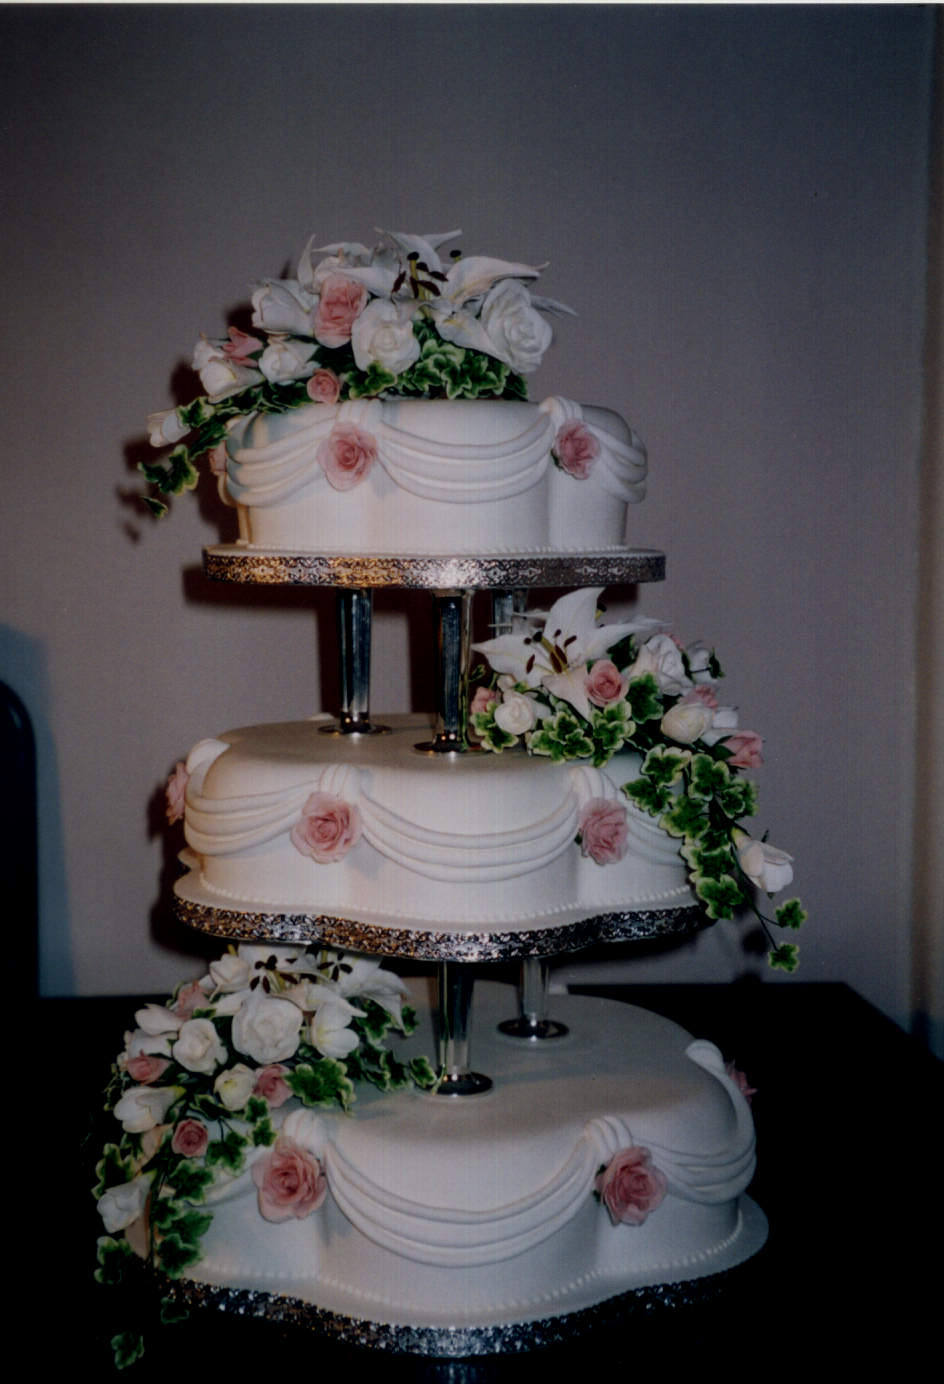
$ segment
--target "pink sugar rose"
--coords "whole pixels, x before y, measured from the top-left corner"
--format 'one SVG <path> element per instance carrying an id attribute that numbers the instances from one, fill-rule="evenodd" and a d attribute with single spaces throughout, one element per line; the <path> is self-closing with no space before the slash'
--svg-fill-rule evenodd
<path id="1" fill-rule="evenodd" d="M 338 400 L 340 389 L 340 379 L 332 369 L 322 368 L 315 371 L 306 383 L 306 390 L 310 399 L 314 402 L 328 404 L 333 404 Z"/>
<path id="2" fill-rule="evenodd" d="M 470 715 L 481 714 L 487 712 L 490 706 L 494 705 L 499 699 L 499 694 L 496 690 L 480 686 L 476 690 L 471 700 L 469 708 Z"/>
<path id="3" fill-rule="evenodd" d="M 327 1180 L 319 1160 L 290 1138 L 280 1135 L 269 1153 L 259 1160 L 252 1168 L 252 1176 L 258 1190 L 259 1211 L 267 1221 L 278 1223 L 295 1218 L 302 1219 L 321 1206 L 327 1194 Z"/>
<path id="4" fill-rule="evenodd" d="M 599 866 L 616 862 L 624 857 L 627 847 L 627 816 L 625 806 L 602 798 L 589 799 L 584 807 L 579 822 L 579 833 L 581 837 L 581 852 L 583 856 L 592 858 Z"/>
<path id="5" fill-rule="evenodd" d="M 600 445 L 597 438 L 586 424 L 573 418 L 562 425 L 556 435 L 552 450 L 562 470 L 578 479 L 587 478 L 600 452 Z"/>
<path id="6" fill-rule="evenodd" d="M 231 325 L 228 329 L 229 340 L 223 343 L 222 349 L 224 355 L 236 364 L 250 368 L 257 368 L 257 361 L 251 357 L 253 352 L 259 352 L 263 350 L 263 342 L 259 339 L 246 333 Z"/>
<path id="7" fill-rule="evenodd" d="M 159 1057 L 149 1054 L 142 1054 L 128 1059 L 126 1066 L 126 1071 L 136 1083 L 146 1085 L 155 1082 L 163 1073 L 170 1064 L 168 1059 Z"/>
<path id="8" fill-rule="evenodd" d="M 219 477 L 226 474 L 227 466 L 227 452 L 225 442 L 220 442 L 208 452 L 208 459 L 211 473 Z"/>
<path id="9" fill-rule="evenodd" d="M 198 979 L 184 986 L 179 991 L 173 1004 L 173 1013 L 182 1018 L 189 1019 L 197 1008 L 206 1007 L 208 996 Z"/>
<path id="10" fill-rule="evenodd" d="M 189 780 L 189 775 L 184 761 L 178 761 L 166 784 L 166 814 L 168 823 L 173 824 L 184 817 L 186 788 Z"/>
<path id="11" fill-rule="evenodd" d="M 713 685 L 705 683 L 695 687 L 683 695 L 680 704 L 687 705 L 701 704 L 713 711 L 718 710 L 718 702 Z"/>
<path id="12" fill-rule="evenodd" d="M 351 424 L 338 423 L 316 450 L 315 459 L 324 471 L 328 482 L 337 490 L 349 490 L 364 481 L 377 458 L 377 443 L 372 434 Z"/>
<path id="13" fill-rule="evenodd" d="M 646 1147 L 634 1146 L 618 1151 L 604 1170 L 598 1174 L 594 1186 L 609 1214 L 613 1224 L 641 1225 L 650 1213 L 660 1205 L 666 1193 L 667 1183 L 664 1174 L 653 1165 L 650 1151 Z"/>
<path id="14" fill-rule="evenodd" d="M 756 1088 L 751 1087 L 745 1074 L 735 1067 L 733 1062 L 725 1063 L 725 1072 L 732 1079 L 747 1102 L 751 1104 L 751 1098 L 756 1092 Z"/>
<path id="15" fill-rule="evenodd" d="M 747 769 L 759 767 L 763 762 L 761 751 L 762 747 L 762 738 L 754 732 L 745 730 L 736 732 L 723 740 L 724 746 L 733 752 L 727 761 L 729 765 Z"/>
<path id="16" fill-rule="evenodd" d="M 284 1078 L 290 1069 L 282 1064 L 270 1064 L 260 1070 L 257 1074 L 253 1090 L 253 1094 L 266 1100 L 271 1108 L 278 1108 L 288 1100 L 292 1094 L 291 1089 Z"/>
<path id="17" fill-rule="evenodd" d="M 209 1140 L 209 1132 L 207 1128 L 201 1121 L 191 1118 L 186 1118 L 178 1123 L 175 1128 L 171 1143 L 172 1151 L 187 1158 L 194 1158 L 202 1156 L 206 1151 Z"/>
<path id="18" fill-rule="evenodd" d="M 320 863 L 335 863 L 344 857 L 360 838 L 362 829 L 361 819 L 357 808 L 335 795 L 319 792 L 309 796 L 302 809 L 301 817 L 291 831 L 291 841 L 298 851 Z"/>
<path id="19" fill-rule="evenodd" d="M 609 659 L 600 659 L 593 663 L 587 677 L 585 686 L 588 699 L 593 704 L 602 708 L 615 703 L 624 698 L 630 682 Z"/>
<path id="20" fill-rule="evenodd" d="M 329 347 L 340 347 L 350 341 L 353 323 L 363 310 L 367 301 L 367 290 L 363 285 L 342 274 L 330 274 L 323 280 L 319 303 L 314 317 L 313 334 L 320 343 Z"/>

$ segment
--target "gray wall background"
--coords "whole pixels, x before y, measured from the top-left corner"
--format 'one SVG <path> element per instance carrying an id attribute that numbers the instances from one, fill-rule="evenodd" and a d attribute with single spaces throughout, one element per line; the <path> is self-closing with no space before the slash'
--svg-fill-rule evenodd
<path id="1" fill-rule="evenodd" d="M 200 332 L 219 336 L 256 279 L 289 271 L 308 237 L 369 239 L 376 225 L 423 232 L 462 226 L 465 251 L 549 263 L 542 290 L 576 307 L 532 384 L 532 398 L 554 393 L 614 407 L 631 419 L 650 447 L 650 497 L 633 515 L 633 540 L 668 552 L 669 579 L 639 593 L 639 608 L 672 620 L 683 639 L 712 639 L 728 671 L 726 697 L 766 739 L 759 823 L 796 856 L 796 886 L 809 908 L 801 977 L 847 981 L 904 1024 L 911 1012 L 920 458 L 934 11 L 930 8 L 343 6 L 6 8 L 3 95 L 5 367 L 2 373 L 3 530 L 0 676 L 19 691 L 34 715 L 41 764 L 42 988 L 50 994 L 162 990 L 197 968 L 195 941 L 168 917 L 174 853 L 161 827 L 160 786 L 195 740 L 233 725 L 329 711 L 332 607 L 326 594 L 215 589 L 200 572 L 200 548 L 232 533 L 208 486 L 158 526 L 135 507 L 146 414 L 190 395 L 183 367 Z M 393 594 L 378 601 L 373 706 L 393 711 L 431 704 L 420 655 L 426 609 Z M 742 951 L 742 927 L 721 924 L 693 944 L 631 969 L 638 980 L 725 979 L 762 967 Z"/>

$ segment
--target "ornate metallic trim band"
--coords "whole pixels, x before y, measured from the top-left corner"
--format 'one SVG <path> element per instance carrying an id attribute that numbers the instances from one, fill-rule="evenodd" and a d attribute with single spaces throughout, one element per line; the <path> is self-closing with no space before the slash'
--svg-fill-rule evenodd
<path id="1" fill-rule="evenodd" d="M 441 590 L 458 589 L 489 589 L 626 584 L 664 580 L 665 556 L 661 551 L 642 549 L 583 554 L 532 553 L 483 556 L 327 555 L 246 549 L 234 544 L 205 548 L 204 563 L 208 577 L 232 583 L 312 585 L 351 588 L 393 587 Z"/>
<path id="2" fill-rule="evenodd" d="M 487 1326 L 437 1327 L 385 1323 L 345 1316 L 300 1300 L 258 1290 L 223 1288 L 182 1279 L 170 1282 L 164 1294 L 191 1307 L 217 1311 L 312 1331 L 342 1344 L 422 1356 L 453 1358 L 522 1352 L 572 1341 L 592 1330 L 604 1329 L 626 1319 L 628 1314 L 650 1317 L 654 1311 L 682 1308 L 711 1301 L 726 1288 L 728 1279 L 741 1265 L 731 1269 L 685 1281 L 655 1285 L 625 1292 L 592 1306 L 558 1316 Z"/>
<path id="3" fill-rule="evenodd" d="M 616 911 L 561 925 L 528 930 L 477 932 L 472 928 L 459 932 L 404 928 L 360 922 L 327 915 L 246 912 L 202 904 L 178 897 L 174 902 L 178 919 L 197 930 L 233 941 L 261 941 L 302 944 L 314 942 L 351 951 L 420 960 L 453 960 L 475 962 L 555 955 L 610 941 L 644 941 L 689 935 L 707 923 L 706 915 L 697 904 L 658 909 Z"/>

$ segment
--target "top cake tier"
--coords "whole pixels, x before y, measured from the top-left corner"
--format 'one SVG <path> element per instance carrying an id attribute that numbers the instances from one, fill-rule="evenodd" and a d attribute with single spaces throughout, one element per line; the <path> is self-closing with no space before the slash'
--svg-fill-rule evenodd
<path id="1" fill-rule="evenodd" d="M 251 548 L 318 554 L 489 555 L 619 551 L 626 543 L 627 508 L 645 495 L 646 457 L 640 437 L 615 413 L 553 397 L 538 404 L 511 401 L 417 400 L 385 398 L 312 405 L 284 414 L 261 413 L 237 420 L 229 430 L 221 495 L 238 509 L 240 544 Z"/>

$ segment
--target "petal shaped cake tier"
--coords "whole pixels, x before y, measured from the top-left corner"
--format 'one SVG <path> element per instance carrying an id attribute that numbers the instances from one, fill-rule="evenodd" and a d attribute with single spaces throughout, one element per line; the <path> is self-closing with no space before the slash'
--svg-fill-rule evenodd
<path id="1" fill-rule="evenodd" d="M 477 554 L 601 551 L 625 545 L 627 506 L 644 498 L 647 463 L 644 446 L 631 427 L 613 411 L 551 397 L 540 404 L 509 401 L 361 399 L 334 404 L 315 404 L 286 413 L 260 413 L 234 421 L 228 434 L 224 498 L 239 507 L 240 542 L 251 547 L 323 554 Z"/>
<path id="2" fill-rule="evenodd" d="M 431 734 L 428 721 L 395 717 L 390 734 L 325 735 L 323 719 L 242 728 L 199 743 L 188 756 L 185 822 L 187 875 L 178 883 L 177 894 L 191 903 L 229 911 L 352 919 L 373 926 L 449 934 L 550 930 L 617 911 L 654 912 L 695 907 L 677 842 L 622 795 L 619 789 L 638 775 L 638 755 L 617 753 L 602 769 L 516 753 L 427 754 L 415 748 Z"/>
<path id="3" fill-rule="evenodd" d="M 397 1324 L 410 1323 L 409 1348 L 457 1355 L 469 1347 L 462 1328 L 477 1328 L 476 1349 L 501 1349 L 503 1327 L 566 1317 L 651 1284 L 678 1283 L 729 1270 L 757 1250 L 767 1236 L 764 1217 L 744 1194 L 754 1170 L 754 1129 L 748 1105 L 713 1044 L 695 1041 L 676 1024 L 627 1004 L 585 997 L 555 997 L 555 1007 L 571 1032 L 553 1045 L 522 1044 L 498 1034 L 495 1024 L 515 1006 L 513 990 L 480 984 L 476 1001 L 476 1061 L 496 1078 L 488 1095 L 451 1100 L 413 1092 L 360 1094 L 351 1116 L 294 1109 L 295 1101 L 274 1113 L 295 1150 L 319 1160 L 328 1192 L 311 1213 L 273 1225 L 260 1214 L 268 1152 L 256 1149 L 252 1167 L 214 1194 L 203 1259 L 187 1276 L 224 1291 L 220 1300 L 231 1306 L 241 1290 L 253 1290 L 253 1311 L 269 1296 L 269 1314 L 299 1317 L 299 1304 L 308 1304 L 326 1327 L 343 1333 L 345 1322 L 382 1324 L 397 1345 Z M 402 1057 L 432 1044 L 428 1009 L 415 1036 L 399 1049 Z M 632 1168 L 602 1199 L 594 1194 L 602 1168 Z"/>

